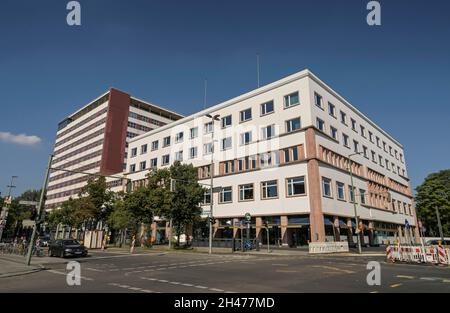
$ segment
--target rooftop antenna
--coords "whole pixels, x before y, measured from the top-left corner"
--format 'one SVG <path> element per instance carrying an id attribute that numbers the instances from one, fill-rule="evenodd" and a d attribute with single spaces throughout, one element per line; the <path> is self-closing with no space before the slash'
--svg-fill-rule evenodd
<path id="1" fill-rule="evenodd" d="M 257 73 L 257 86 L 259 89 L 260 85 L 260 68 L 259 53 L 257 53 L 256 56 Z"/>
<path id="2" fill-rule="evenodd" d="M 206 109 L 207 103 L 207 81 L 205 78 L 204 83 L 204 109 Z"/>

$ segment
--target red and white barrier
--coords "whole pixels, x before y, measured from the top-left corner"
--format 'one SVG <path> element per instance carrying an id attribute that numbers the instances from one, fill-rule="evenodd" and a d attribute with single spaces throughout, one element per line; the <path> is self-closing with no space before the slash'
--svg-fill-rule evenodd
<path id="1" fill-rule="evenodd" d="M 424 263 L 441 264 L 450 265 L 450 249 L 447 249 L 441 246 L 429 246 L 425 247 L 406 245 L 398 245 L 394 246 L 388 245 L 386 247 L 386 255 L 387 261 L 394 262 L 398 261 L 402 262 L 415 263 Z"/>

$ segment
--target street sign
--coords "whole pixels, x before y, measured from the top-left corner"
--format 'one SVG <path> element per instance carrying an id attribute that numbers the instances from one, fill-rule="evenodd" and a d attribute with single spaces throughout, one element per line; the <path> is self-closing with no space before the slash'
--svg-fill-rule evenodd
<path id="1" fill-rule="evenodd" d="M 251 214 L 249 213 L 245 213 L 245 219 L 248 221 L 252 220 L 251 219 Z"/>
<path id="2" fill-rule="evenodd" d="M 28 201 L 23 200 L 19 201 L 19 204 L 23 205 L 32 206 L 37 206 L 38 204 L 38 202 L 34 201 Z"/>
<path id="3" fill-rule="evenodd" d="M 222 191 L 223 187 L 221 186 L 217 186 L 219 187 L 213 187 L 213 193 L 218 193 Z"/>

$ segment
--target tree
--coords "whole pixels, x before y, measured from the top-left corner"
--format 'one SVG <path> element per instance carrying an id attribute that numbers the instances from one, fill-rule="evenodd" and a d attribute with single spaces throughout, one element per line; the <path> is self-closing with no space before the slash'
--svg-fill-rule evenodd
<path id="1" fill-rule="evenodd" d="M 438 236 L 439 234 L 436 213 L 436 208 L 438 208 L 441 219 L 442 226 L 444 234 L 445 235 L 450 233 L 450 169 L 447 169 L 428 175 L 425 179 L 423 183 L 416 188 L 417 193 L 415 199 L 418 216 L 427 230 L 427 233 L 433 236 Z"/>
<path id="2" fill-rule="evenodd" d="M 128 210 L 123 199 L 123 195 L 119 195 L 113 203 L 112 207 L 112 211 L 108 218 L 108 223 L 111 227 L 111 228 L 119 231 L 120 242 L 120 246 L 123 244 L 125 237 L 127 229 L 131 228 L 135 233 L 137 223 L 133 213 Z"/>
<path id="3" fill-rule="evenodd" d="M 39 201 L 40 194 L 40 190 L 27 190 L 19 196 L 12 200 L 11 205 L 8 206 L 8 216 L 6 226 L 4 232 L 5 236 L 11 237 L 15 236 L 21 229 L 23 220 L 30 219 L 33 208 L 29 206 L 21 205 L 19 202 L 23 200 L 28 201 Z"/>
<path id="4" fill-rule="evenodd" d="M 173 192 L 171 204 L 171 209 L 166 213 L 166 217 L 171 218 L 177 235 L 177 244 L 180 245 L 180 236 L 182 233 L 187 231 L 187 226 L 192 225 L 196 219 L 201 215 L 201 208 L 199 204 L 202 202 L 204 196 L 205 190 L 202 186 L 198 184 L 198 175 L 196 170 L 192 164 L 181 164 L 178 160 L 170 168 L 170 175 L 172 179 L 175 179 L 175 189 Z"/>
<path id="5" fill-rule="evenodd" d="M 81 203 L 85 205 L 84 209 L 89 210 L 93 217 L 98 220 L 106 220 L 112 209 L 111 202 L 114 198 L 114 193 L 108 189 L 105 177 L 97 177 L 99 178 L 90 177 L 87 183 L 81 190 L 79 194 L 79 198 L 87 198 Z"/>

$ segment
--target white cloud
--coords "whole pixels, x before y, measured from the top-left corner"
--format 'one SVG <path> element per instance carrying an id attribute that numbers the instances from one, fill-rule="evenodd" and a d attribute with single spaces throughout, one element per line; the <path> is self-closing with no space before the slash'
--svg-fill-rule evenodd
<path id="1" fill-rule="evenodd" d="M 0 141 L 8 143 L 12 143 L 22 145 L 27 145 L 31 146 L 39 144 L 41 142 L 41 138 L 37 136 L 31 135 L 31 136 L 24 134 L 15 135 L 8 132 L 0 132 Z"/>

